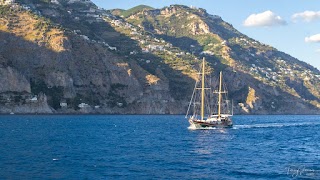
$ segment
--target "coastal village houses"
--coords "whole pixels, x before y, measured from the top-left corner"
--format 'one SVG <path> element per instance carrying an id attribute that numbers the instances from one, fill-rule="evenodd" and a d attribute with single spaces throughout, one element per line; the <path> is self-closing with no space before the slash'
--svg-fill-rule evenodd
<path id="1" fill-rule="evenodd" d="M 9 5 L 15 3 L 15 0 L 0 0 L 0 4 Z"/>

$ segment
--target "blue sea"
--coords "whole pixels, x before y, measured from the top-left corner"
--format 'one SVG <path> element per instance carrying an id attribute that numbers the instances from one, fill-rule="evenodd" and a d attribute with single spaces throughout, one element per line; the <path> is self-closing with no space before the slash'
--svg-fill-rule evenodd
<path id="1" fill-rule="evenodd" d="M 233 116 L 234 127 L 227 129 L 197 130 L 189 130 L 187 120 L 180 115 L 60 115 L 1 115 L 0 120 L 0 179 L 140 179 L 263 179 L 320 179 L 320 116 L 285 115 L 259 116 Z"/>

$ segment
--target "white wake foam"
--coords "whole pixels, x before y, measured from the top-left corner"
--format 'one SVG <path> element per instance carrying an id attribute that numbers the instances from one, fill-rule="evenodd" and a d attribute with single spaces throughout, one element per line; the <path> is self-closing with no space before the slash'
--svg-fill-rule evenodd
<path id="1" fill-rule="evenodd" d="M 303 122 L 301 123 L 274 123 L 260 124 L 244 125 L 235 125 L 234 124 L 233 129 L 238 129 L 255 128 L 277 128 L 286 127 L 303 126 L 313 126 L 320 125 L 320 122 Z"/>
<path id="2" fill-rule="evenodd" d="M 205 130 L 218 129 L 215 127 L 208 127 L 198 128 L 194 125 L 191 125 L 187 128 L 190 130 Z"/>

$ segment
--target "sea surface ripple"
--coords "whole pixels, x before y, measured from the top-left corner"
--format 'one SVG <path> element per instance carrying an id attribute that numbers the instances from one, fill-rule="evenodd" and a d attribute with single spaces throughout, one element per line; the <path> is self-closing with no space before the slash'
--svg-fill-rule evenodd
<path id="1" fill-rule="evenodd" d="M 195 130 L 188 129 L 188 121 L 179 115 L 89 115 L 81 116 L 75 115 L 69 116 L 61 115 L 57 116 L 41 115 L 36 116 L 26 115 L 1 115 L 0 120 L 0 179 L 320 179 L 320 116 L 285 115 L 265 116 L 233 116 L 234 127 L 227 129 Z"/>

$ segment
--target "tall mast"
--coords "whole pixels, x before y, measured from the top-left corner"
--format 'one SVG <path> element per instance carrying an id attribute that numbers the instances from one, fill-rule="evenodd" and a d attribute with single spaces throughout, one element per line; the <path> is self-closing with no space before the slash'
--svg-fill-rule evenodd
<path id="1" fill-rule="evenodd" d="M 219 89 L 218 96 L 219 94 L 218 101 L 218 118 L 221 117 L 221 100 L 222 96 L 221 98 L 222 90 L 222 73 L 220 70 L 220 76 Z"/>
<path id="2" fill-rule="evenodd" d="M 205 81 L 204 83 L 205 79 L 205 58 L 203 58 L 202 65 L 202 77 L 201 92 L 201 120 L 205 119 L 204 118 L 204 106 L 205 102 L 204 104 L 205 98 Z"/>

